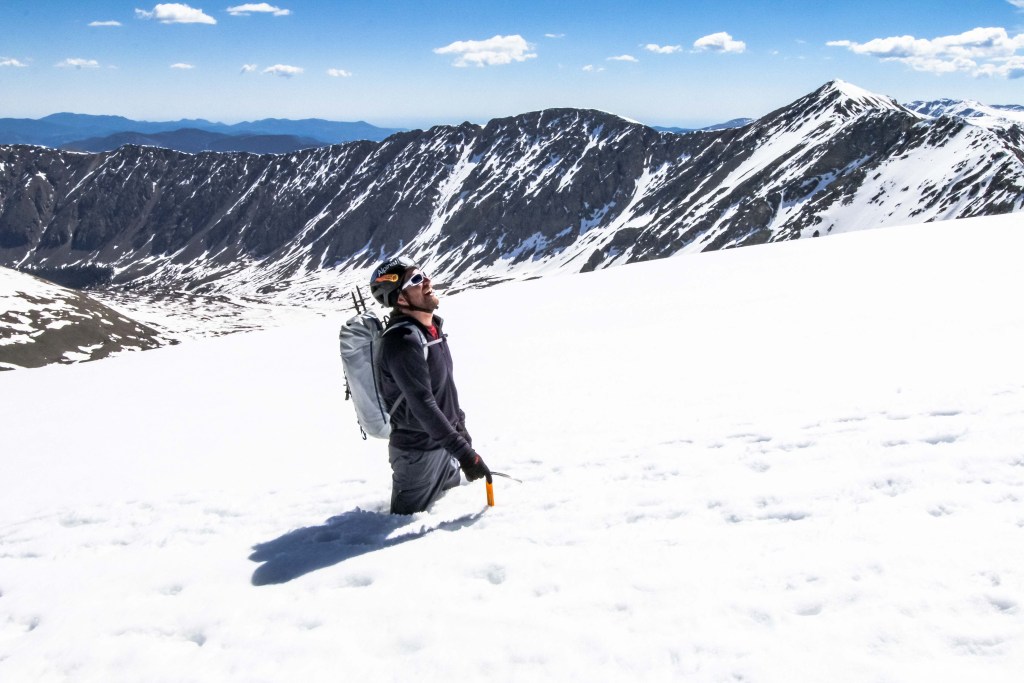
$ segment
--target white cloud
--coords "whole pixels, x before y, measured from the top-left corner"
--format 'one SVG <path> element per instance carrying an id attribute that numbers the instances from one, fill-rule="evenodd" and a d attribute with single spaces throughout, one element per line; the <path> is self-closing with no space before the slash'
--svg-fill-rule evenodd
<path id="1" fill-rule="evenodd" d="M 241 73 L 251 73 L 256 71 L 259 65 L 256 64 L 244 64 L 241 68 Z"/>
<path id="2" fill-rule="evenodd" d="M 617 56 L 609 57 L 608 56 L 607 60 L 612 61 L 619 61 L 635 63 L 640 61 L 634 56 L 627 54 Z"/>
<path id="3" fill-rule="evenodd" d="M 277 16 L 287 16 L 291 14 L 291 10 L 278 8 L 267 3 L 250 3 L 227 8 L 227 12 L 234 16 L 247 16 L 252 13 L 268 13 Z"/>
<path id="4" fill-rule="evenodd" d="M 173 69 L 184 70 L 190 70 L 195 68 L 194 65 L 186 63 L 175 63 L 169 67 Z"/>
<path id="5" fill-rule="evenodd" d="M 347 78 L 352 76 L 352 73 L 346 70 L 342 69 L 331 68 L 326 71 L 329 76 L 341 78 Z"/>
<path id="6" fill-rule="evenodd" d="M 22 68 L 27 67 L 27 64 L 13 58 L 0 58 L 0 67 L 11 67 Z"/>
<path id="7" fill-rule="evenodd" d="M 582 71 L 590 73 L 597 73 L 605 71 L 605 67 L 596 67 L 591 64 L 583 66 Z"/>
<path id="8" fill-rule="evenodd" d="M 505 36 L 497 35 L 489 39 L 479 41 L 471 40 L 454 42 L 446 46 L 434 49 L 433 53 L 445 55 L 450 54 L 458 56 L 452 64 L 457 67 L 478 66 L 478 67 L 508 64 L 514 62 L 523 62 L 529 59 L 536 58 L 537 54 L 529 52 L 533 47 L 520 35 Z"/>
<path id="9" fill-rule="evenodd" d="M 167 3 L 165 4 L 157 4 L 152 11 L 137 9 L 135 11 L 137 17 L 143 19 L 155 19 L 165 24 L 186 23 L 217 24 L 216 19 L 206 14 L 200 9 L 196 9 L 184 4 L 176 3 Z"/>
<path id="10" fill-rule="evenodd" d="M 122 26 L 121 22 L 117 21 L 93 21 L 88 24 L 89 27 L 118 27 Z"/>
<path id="11" fill-rule="evenodd" d="M 303 68 L 287 65 L 277 64 L 263 70 L 262 74 L 270 74 L 279 76 L 289 78 L 304 72 Z"/>
<path id="12" fill-rule="evenodd" d="M 99 64 L 96 60 L 77 58 L 68 58 L 54 65 L 60 68 L 73 68 L 77 69 L 90 68 L 98 68 Z"/>
<path id="13" fill-rule="evenodd" d="M 719 32 L 702 37 L 693 43 L 694 50 L 701 51 L 707 51 L 723 53 L 734 53 L 738 54 L 746 51 L 746 42 L 734 40 L 732 36 L 726 32 Z"/>
<path id="14" fill-rule="evenodd" d="M 827 46 L 845 48 L 857 54 L 872 56 L 886 61 L 903 63 L 914 70 L 938 74 L 963 73 L 979 76 L 1019 78 L 1022 57 L 1019 53 L 1024 51 L 1024 33 L 1011 37 L 1004 28 L 990 28 L 974 28 L 961 34 L 927 39 L 921 39 L 908 35 L 874 39 L 862 44 L 847 40 L 828 41 Z"/>
<path id="15" fill-rule="evenodd" d="M 1022 9 L 1024 9 L 1024 0 L 1006 0 L 1013 6 Z"/>
<path id="16" fill-rule="evenodd" d="M 682 51 L 682 47 L 678 45 L 662 46 L 655 44 L 647 44 L 643 46 L 645 50 L 659 54 L 670 54 Z"/>
<path id="17" fill-rule="evenodd" d="M 546 32 L 545 37 L 551 39 L 557 39 L 564 38 L 566 34 L 562 33 L 554 34 L 556 33 L 547 33 Z"/>

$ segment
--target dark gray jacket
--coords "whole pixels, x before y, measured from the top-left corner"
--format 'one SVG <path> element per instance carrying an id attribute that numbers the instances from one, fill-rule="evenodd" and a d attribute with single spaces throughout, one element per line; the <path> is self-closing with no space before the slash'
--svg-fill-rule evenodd
<path id="1" fill-rule="evenodd" d="M 465 424 L 465 415 L 460 406 L 453 375 L 452 357 L 443 330 L 443 320 L 435 315 L 434 322 L 442 341 L 429 346 L 426 360 L 424 356 L 422 339 L 431 340 L 429 333 L 419 322 L 408 316 L 397 315 L 392 317 L 383 336 L 377 361 L 379 389 L 390 414 L 392 430 L 389 439 L 390 445 L 406 450 L 429 450 L 444 448 L 461 462 L 475 456 Z M 422 338 L 411 329 L 410 324 L 422 331 Z"/>

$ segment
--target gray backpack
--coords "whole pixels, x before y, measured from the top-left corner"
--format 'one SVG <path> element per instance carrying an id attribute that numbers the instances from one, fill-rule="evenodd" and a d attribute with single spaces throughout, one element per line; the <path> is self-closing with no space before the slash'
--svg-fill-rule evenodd
<path id="1" fill-rule="evenodd" d="M 369 436 L 384 439 L 388 438 L 391 430 L 390 415 L 404 398 L 400 396 L 393 406 L 386 406 L 379 390 L 377 356 L 383 335 L 399 327 L 410 327 L 423 349 L 424 359 L 428 356 L 430 346 L 441 340 L 428 342 L 422 331 L 412 323 L 398 324 L 387 329 L 372 311 L 362 311 L 342 324 L 339 335 L 340 349 L 346 383 L 346 400 L 352 399 L 358 421 L 364 440 Z"/>

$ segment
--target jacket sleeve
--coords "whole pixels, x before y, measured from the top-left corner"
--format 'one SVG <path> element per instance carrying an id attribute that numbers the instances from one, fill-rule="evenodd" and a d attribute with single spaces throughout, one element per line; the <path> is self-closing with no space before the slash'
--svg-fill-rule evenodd
<path id="1" fill-rule="evenodd" d="M 473 450 L 467 439 L 448 420 L 438 406 L 433 394 L 427 362 L 424 358 L 422 348 L 410 331 L 396 335 L 390 342 L 386 350 L 389 358 L 389 370 L 395 382 L 405 399 L 409 410 L 431 438 L 438 442 L 461 462 L 465 458 L 472 457 Z"/>

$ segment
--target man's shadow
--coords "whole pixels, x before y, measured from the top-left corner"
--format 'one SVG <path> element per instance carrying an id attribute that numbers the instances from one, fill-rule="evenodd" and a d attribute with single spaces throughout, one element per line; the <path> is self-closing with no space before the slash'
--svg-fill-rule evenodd
<path id="1" fill-rule="evenodd" d="M 327 520 L 323 525 L 293 530 L 276 539 L 255 545 L 250 560 L 264 563 L 253 573 L 252 584 L 257 586 L 284 583 L 314 571 L 331 566 L 358 556 L 418 539 L 437 530 L 452 531 L 474 524 L 484 514 L 483 510 L 429 527 L 425 524 L 418 530 L 390 538 L 390 534 L 410 523 L 410 517 L 363 510 L 357 508 Z"/>

